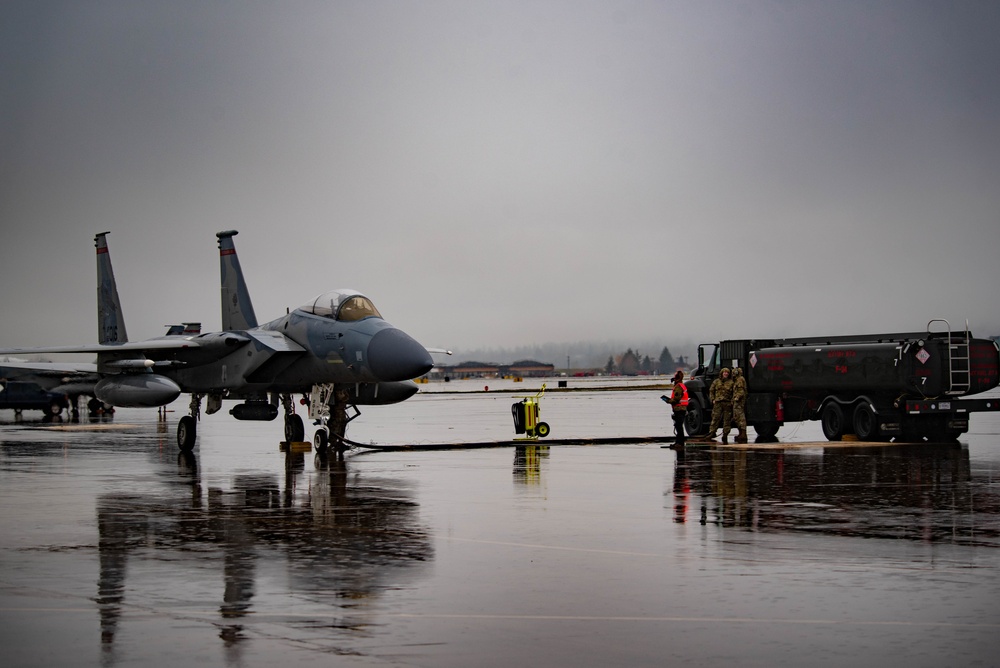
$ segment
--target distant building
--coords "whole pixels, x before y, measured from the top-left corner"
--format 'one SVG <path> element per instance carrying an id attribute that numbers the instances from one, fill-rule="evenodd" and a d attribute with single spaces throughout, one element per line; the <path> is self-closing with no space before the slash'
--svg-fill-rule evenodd
<path id="1" fill-rule="evenodd" d="M 502 374 L 506 376 L 531 377 L 546 377 L 554 375 L 555 365 L 529 360 L 517 361 L 505 368 L 506 372 Z"/>
<path id="2" fill-rule="evenodd" d="M 546 377 L 554 375 L 555 368 L 553 364 L 544 363 L 531 360 L 521 360 L 508 365 L 470 361 L 464 362 L 454 365 L 438 365 L 429 374 L 430 378 L 439 379 L 448 378 L 452 379 L 483 378 L 492 378 L 512 376 L 521 377 Z"/>

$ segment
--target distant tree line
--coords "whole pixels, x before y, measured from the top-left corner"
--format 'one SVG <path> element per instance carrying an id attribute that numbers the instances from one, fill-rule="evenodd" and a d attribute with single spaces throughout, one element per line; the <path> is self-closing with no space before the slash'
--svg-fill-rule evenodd
<path id="1" fill-rule="evenodd" d="M 654 341 L 630 346 L 623 342 L 591 342 L 555 343 L 509 348 L 483 348 L 463 350 L 456 350 L 453 356 L 439 361 L 443 363 L 456 364 L 466 361 L 476 361 L 489 360 L 508 364 L 519 359 L 530 359 L 553 364 L 556 372 L 569 371 L 588 371 L 629 375 L 642 373 L 671 374 L 679 367 L 687 368 L 687 357 L 681 356 L 675 358 L 663 343 Z M 658 356 L 646 355 L 643 350 L 661 350 Z"/>
<path id="2" fill-rule="evenodd" d="M 610 355 L 604 367 L 604 372 L 610 375 L 616 373 L 623 375 L 662 374 L 667 375 L 672 374 L 677 368 L 687 368 L 687 359 L 682 356 L 675 359 L 670 352 L 668 347 L 664 346 L 658 358 L 654 360 L 638 351 L 629 348 L 618 356 Z"/>

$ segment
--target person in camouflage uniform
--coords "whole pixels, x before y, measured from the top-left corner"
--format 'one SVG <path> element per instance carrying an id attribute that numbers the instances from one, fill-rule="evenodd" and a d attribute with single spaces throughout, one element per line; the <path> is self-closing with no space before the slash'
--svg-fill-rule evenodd
<path id="1" fill-rule="evenodd" d="M 738 433 L 735 439 L 735 443 L 747 443 L 747 426 L 746 417 L 747 385 L 742 368 L 736 367 L 733 371 L 733 385 L 732 404 L 733 422 L 738 429 Z"/>
<path id="2" fill-rule="evenodd" d="M 721 370 L 720 376 L 711 384 L 709 392 L 709 398 L 713 405 L 709 439 L 716 439 L 716 430 L 721 426 L 723 430 L 722 437 L 722 443 L 728 443 L 728 435 L 732 420 L 733 381 L 730 376 L 731 372 L 727 366 Z"/>

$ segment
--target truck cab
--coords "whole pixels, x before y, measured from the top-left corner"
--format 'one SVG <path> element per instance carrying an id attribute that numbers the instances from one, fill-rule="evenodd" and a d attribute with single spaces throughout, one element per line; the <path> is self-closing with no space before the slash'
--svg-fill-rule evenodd
<path id="1" fill-rule="evenodd" d="M 751 352 L 758 348 L 771 345 L 774 341 L 748 340 L 727 340 L 716 343 L 701 343 L 698 348 L 698 365 L 687 384 L 690 400 L 685 421 L 685 431 L 692 437 L 707 434 L 711 422 L 712 404 L 709 398 L 710 385 L 718 378 L 723 368 L 742 368 L 748 383 L 748 396 L 746 414 L 748 424 L 754 428 L 759 437 L 766 440 L 773 439 L 781 425 L 779 395 L 772 393 L 754 393 L 750 387 L 749 365 Z"/>

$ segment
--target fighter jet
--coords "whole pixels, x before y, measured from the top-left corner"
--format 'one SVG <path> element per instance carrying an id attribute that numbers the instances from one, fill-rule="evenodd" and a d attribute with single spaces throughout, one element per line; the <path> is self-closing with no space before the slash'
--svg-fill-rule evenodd
<path id="1" fill-rule="evenodd" d="M 410 336 L 386 322 L 368 297 L 355 290 L 343 289 L 324 293 L 273 321 L 258 325 L 234 244 L 235 229 L 217 233 L 220 256 L 222 312 L 222 332 L 171 335 L 129 343 L 108 249 L 107 232 L 96 234 L 98 293 L 98 344 L 49 348 L 20 348 L 0 350 L 0 354 L 59 353 L 96 353 L 99 379 L 94 389 L 95 396 L 108 405 L 122 407 L 156 407 L 171 403 L 182 393 L 191 394 L 190 411 L 178 421 L 177 444 L 185 452 L 194 448 L 202 400 L 207 400 L 206 414 L 220 411 L 224 399 L 240 401 L 230 412 L 238 420 L 273 421 L 283 408 L 286 441 L 302 441 L 305 423 L 295 411 L 292 395 L 303 394 L 311 417 L 320 423 L 313 442 L 322 451 L 331 442 L 342 445 L 346 423 L 360 414 L 356 406 L 397 403 L 418 391 L 412 380 L 428 372 L 434 364 L 428 351 Z"/>

